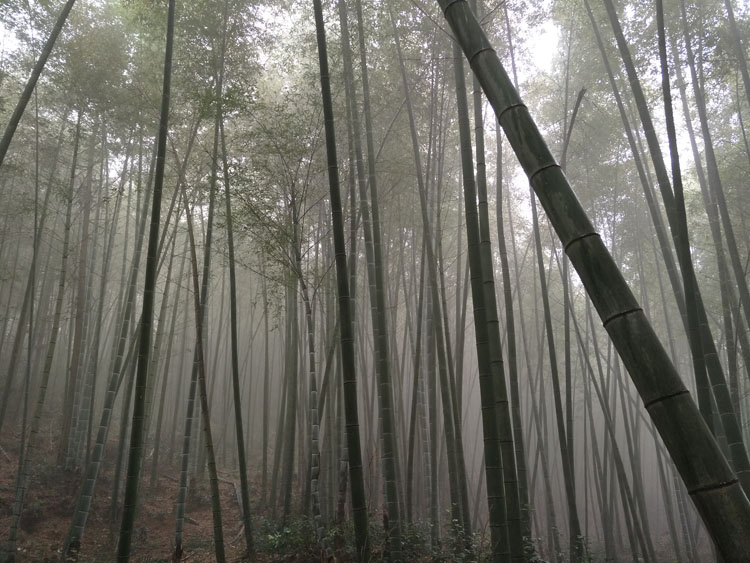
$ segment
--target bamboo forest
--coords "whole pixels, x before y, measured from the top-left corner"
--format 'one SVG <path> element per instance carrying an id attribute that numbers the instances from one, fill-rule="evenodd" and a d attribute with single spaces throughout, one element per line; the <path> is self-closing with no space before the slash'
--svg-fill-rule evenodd
<path id="1" fill-rule="evenodd" d="M 750 1 L 734 0 L 0 0 L 0 562 L 494 562 L 750 563 L 750 74 Z"/>

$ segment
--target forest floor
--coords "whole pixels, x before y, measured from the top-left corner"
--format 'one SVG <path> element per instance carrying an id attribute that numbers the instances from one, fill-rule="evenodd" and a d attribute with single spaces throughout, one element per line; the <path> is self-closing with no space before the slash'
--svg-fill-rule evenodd
<path id="1" fill-rule="evenodd" d="M 59 563 L 82 478 L 81 470 L 65 470 L 55 462 L 58 446 L 53 431 L 40 433 L 29 490 L 27 494 L 17 542 L 16 562 Z M 298 563 L 318 563 L 324 561 L 317 546 L 311 520 L 297 517 L 284 526 L 274 518 L 268 503 L 264 500 L 258 471 L 250 469 L 250 498 L 255 552 L 251 559 L 245 558 L 245 542 L 240 520 L 239 475 L 219 471 L 224 540 L 227 562 L 238 563 L 242 561 Z M 178 494 L 179 469 L 165 458 L 155 487 L 149 487 L 150 457 L 146 461 L 144 475 L 139 490 L 140 508 L 136 518 L 131 558 L 134 563 L 171 563 L 174 549 L 175 521 L 175 505 Z M 116 443 L 112 439 L 107 446 L 78 560 L 85 563 L 104 563 L 114 561 L 119 533 L 120 513 L 113 519 L 109 517 L 114 481 L 114 461 L 117 457 Z M 190 563 L 214 562 L 213 522 L 208 481 L 204 478 L 191 483 L 188 490 L 183 538 L 183 561 Z M 8 534 L 15 495 L 19 448 L 19 434 L 0 437 L 0 542 L 5 543 Z M 427 547 L 429 534 L 426 529 L 407 527 L 404 531 L 404 559 L 411 562 L 448 561 L 453 559 L 449 546 L 442 546 L 446 551 L 430 553 Z M 345 563 L 353 559 L 346 549 L 353 544 L 352 529 L 345 527 L 329 529 L 329 538 L 337 550 L 337 562 Z M 373 556 L 382 548 L 382 539 L 376 531 L 383 529 L 371 521 Z M 487 538 L 480 535 L 476 553 L 486 555 Z M 713 560 L 709 547 L 703 544 L 701 561 Z M 673 561 L 672 556 L 666 556 L 658 561 Z M 592 555 L 591 561 L 602 560 L 596 555 Z"/>
<path id="2" fill-rule="evenodd" d="M 59 562 L 63 545 L 71 522 L 78 489 L 82 479 L 81 471 L 67 471 L 55 463 L 57 443 L 50 435 L 42 435 L 34 458 L 45 461 L 35 463 L 22 517 L 17 544 L 16 561 L 41 562 Z M 135 525 L 131 562 L 169 562 L 174 548 L 175 520 L 175 506 L 178 490 L 179 469 L 166 466 L 161 470 L 156 487 L 148 487 L 148 462 L 139 491 L 140 508 Z M 108 448 L 97 483 L 96 492 L 83 538 L 79 562 L 108 562 L 114 560 L 119 532 L 119 515 L 112 521 L 109 516 L 113 488 L 115 451 Z M 188 487 L 183 543 L 184 549 L 183 561 L 199 563 L 215 561 L 213 546 L 213 522 L 208 481 Z M 243 561 L 245 543 L 241 525 L 238 499 L 239 477 L 220 473 L 220 488 L 224 539 L 227 561 Z M 19 449 L 17 436 L 3 437 L 0 443 L 0 540 L 5 543 L 10 525 L 15 492 Z M 321 560 L 312 554 L 279 539 L 281 535 L 267 532 L 273 526 L 267 515 L 254 513 L 254 534 L 261 528 L 262 537 L 257 538 L 264 551 L 252 557 L 252 561 L 267 562 L 273 561 L 300 562 Z M 259 483 L 250 481 L 251 504 L 260 508 L 262 496 Z M 297 531 L 298 536 L 306 535 L 306 530 Z"/>

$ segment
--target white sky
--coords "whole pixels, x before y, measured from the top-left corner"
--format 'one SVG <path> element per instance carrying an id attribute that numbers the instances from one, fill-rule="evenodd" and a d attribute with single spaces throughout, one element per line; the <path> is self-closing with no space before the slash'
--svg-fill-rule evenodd
<path id="1" fill-rule="evenodd" d="M 538 71 L 548 72 L 552 70 L 553 54 L 556 53 L 560 35 L 559 29 L 550 21 L 545 21 L 544 23 L 533 30 L 534 37 L 528 46 L 531 56 L 534 69 L 528 69 L 523 73 L 519 68 L 519 73 L 526 75 L 533 74 Z"/>
<path id="2" fill-rule="evenodd" d="M 14 34 L 7 30 L 7 29 L 0 21 L 0 65 L 4 60 L 7 53 L 13 51 L 18 47 L 18 43 Z"/>

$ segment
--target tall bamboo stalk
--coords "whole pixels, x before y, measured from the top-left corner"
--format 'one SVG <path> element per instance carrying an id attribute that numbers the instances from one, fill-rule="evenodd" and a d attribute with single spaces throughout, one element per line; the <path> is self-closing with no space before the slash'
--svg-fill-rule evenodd
<path id="1" fill-rule="evenodd" d="M 480 393 L 488 508 L 491 537 L 492 560 L 498 562 L 510 560 L 510 547 L 503 476 L 504 460 L 501 456 L 499 432 L 498 409 L 496 402 L 498 381 L 493 365 L 486 306 L 486 296 L 483 285 L 484 275 L 482 260 L 480 253 L 480 222 L 477 209 L 477 197 L 473 166 L 467 99 L 463 63 L 459 46 L 454 42 L 453 48 L 457 103 L 461 149 L 462 172 L 468 252 L 477 356 L 479 367 Z M 478 158 L 477 166 L 478 172 L 482 169 Z M 496 349 L 495 356 L 501 352 Z"/>
<path id="2" fill-rule="evenodd" d="M 144 445 L 145 398 L 151 348 L 152 324 L 158 261 L 158 249 L 162 191 L 163 187 L 168 129 L 175 12 L 175 0 L 170 0 L 168 7 L 163 86 L 152 203 L 152 207 L 147 252 L 142 311 L 140 325 L 136 382 L 136 400 L 134 405 L 123 512 L 117 552 L 118 562 L 125 563 L 130 560 L 130 547 L 137 503 L 141 463 Z"/>
<path id="3" fill-rule="evenodd" d="M 357 402 L 354 346 L 350 296 L 345 244 L 342 207 L 340 195 L 333 112 L 326 40 L 321 0 L 313 0 L 323 108 L 329 183 L 338 292 L 342 362 L 344 369 L 343 382 L 344 404 L 349 464 L 349 478 L 351 485 L 352 516 L 354 521 L 357 554 L 358 560 L 369 561 L 370 553 L 368 534 L 368 520 L 363 478 Z"/>

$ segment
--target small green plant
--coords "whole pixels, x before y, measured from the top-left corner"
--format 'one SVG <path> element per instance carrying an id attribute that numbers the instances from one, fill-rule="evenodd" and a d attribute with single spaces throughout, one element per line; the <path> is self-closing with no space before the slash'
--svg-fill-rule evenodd
<path id="1" fill-rule="evenodd" d="M 423 559 L 430 552 L 430 527 L 428 522 L 404 522 L 402 533 L 402 553 L 405 560 L 412 561 Z"/>
<path id="2" fill-rule="evenodd" d="M 289 521 L 285 524 L 266 518 L 259 518 L 260 532 L 257 536 L 257 548 L 259 552 L 293 554 L 299 557 L 313 557 L 317 552 L 317 545 L 314 528 L 310 518 L 301 518 Z"/>
<path id="3" fill-rule="evenodd" d="M 524 536 L 523 541 L 524 558 L 526 562 L 533 563 L 546 563 L 546 561 L 540 557 L 536 549 L 536 544 L 541 541 L 541 538 L 533 538 L 528 536 Z"/>

